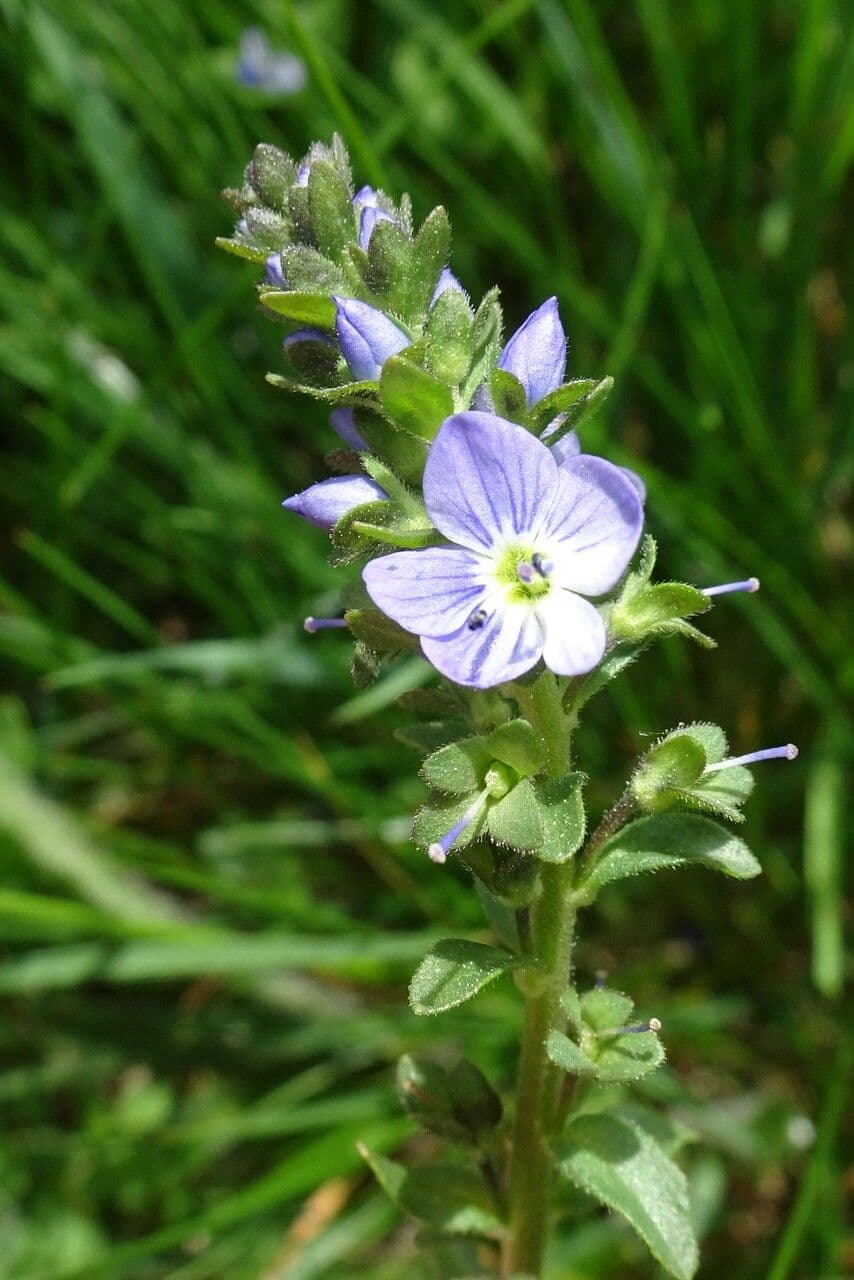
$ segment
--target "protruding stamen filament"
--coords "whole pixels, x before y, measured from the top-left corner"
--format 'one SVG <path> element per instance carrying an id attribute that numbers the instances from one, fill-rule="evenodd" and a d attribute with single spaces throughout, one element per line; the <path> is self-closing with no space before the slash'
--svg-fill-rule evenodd
<path id="1" fill-rule="evenodd" d="M 337 629 L 346 628 L 348 624 L 344 618 L 316 618 L 309 616 L 304 621 L 304 630 L 311 634 L 327 629 Z"/>
<path id="2" fill-rule="evenodd" d="M 758 578 L 752 577 L 743 581 L 722 584 L 704 588 L 701 588 L 702 593 L 708 597 L 712 597 L 725 594 L 741 592 L 754 593 L 760 589 L 760 582 Z"/>
<path id="3" fill-rule="evenodd" d="M 484 790 L 469 808 L 447 833 L 428 847 L 428 857 L 437 864 L 444 864 L 452 846 L 478 816 L 490 791 Z"/>
<path id="4" fill-rule="evenodd" d="M 789 743 L 781 746 L 764 749 L 708 765 L 704 771 L 704 775 L 731 767 L 749 765 L 767 760 L 778 759 L 792 760 L 796 759 L 799 753 L 796 744 Z"/>
<path id="5" fill-rule="evenodd" d="M 539 552 L 535 552 L 531 558 L 531 562 L 535 570 L 541 577 L 545 578 L 549 576 L 554 568 L 554 562 L 548 558 L 544 558 Z"/>
<path id="6" fill-rule="evenodd" d="M 659 1032 L 662 1027 L 661 1021 L 654 1017 L 645 1022 L 615 1028 L 608 1031 L 599 1033 L 600 1036 L 605 1035 L 616 1037 L 627 1034 L 640 1034 L 650 1032 Z"/>
<path id="7" fill-rule="evenodd" d="M 546 579 L 555 567 L 552 560 L 543 557 L 541 553 L 535 551 L 529 560 L 520 561 L 516 567 L 516 572 L 519 579 L 528 586 L 538 578 Z"/>
<path id="8" fill-rule="evenodd" d="M 472 631 L 479 630 L 484 624 L 487 618 L 487 611 L 483 608 L 477 608 L 470 616 L 467 623 L 468 629 Z"/>

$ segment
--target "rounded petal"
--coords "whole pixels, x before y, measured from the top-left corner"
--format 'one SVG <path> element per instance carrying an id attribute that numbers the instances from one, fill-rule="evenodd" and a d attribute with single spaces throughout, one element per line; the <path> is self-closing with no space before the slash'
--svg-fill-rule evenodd
<path id="1" fill-rule="evenodd" d="M 366 451 L 368 447 L 358 430 L 355 419 L 355 411 L 351 408 L 335 408 L 330 414 L 330 425 L 343 442 L 358 451 Z"/>
<path id="2" fill-rule="evenodd" d="M 333 296 L 336 307 L 336 330 L 342 353 L 351 373 L 357 381 L 378 379 L 385 360 L 410 345 L 410 338 L 381 311 L 361 301 Z"/>
<path id="3" fill-rule="evenodd" d="M 336 476 L 313 485 L 285 500 L 282 505 L 318 527 L 328 530 L 345 514 L 354 507 L 387 498 L 386 492 L 377 484 L 366 476 L 356 475 L 352 476 Z"/>
<path id="4" fill-rule="evenodd" d="M 563 466 L 568 460 L 579 455 L 581 451 L 580 442 L 576 431 L 569 431 L 555 443 L 549 446 L 554 457 L 559 466 Z M 548 444 L 548 438 L 544 441 Z"/>
<path id="5" fill-rule="evenodd" d="M 352 199 L 352 203 L 355 209 L 359 210 L 365 207 L 377 207 L 377 190 L 368 184 L 365 184 L 355 193 Z"/>
<path id="6" fill-rule="evenodd" d="M 566 460 L 559 470 L 559 487 L 556 498 L 542 531 L 554 560 L 553 580 L 556 585 L 587 595 L 600 595 L 610 590 L 623 574 L 637 546 L 643 527 L 643 510 L 639 496 L 620 468 L 596 456 L 582 454 Z"/>
<path id="7" fill-rule="evenodd" d="M 556 298 L 552 297 L 531 314 L 509 339 L 498 362 L 499 367 L 515 375 L 525 388 L 528 404 L 533 405 L 563 384 L 566 368 L 566 336 L 561 322 Z"/>
<path id="8" fill-rule="evenodd" d="M 363 579 L 371 599 L 387 615 L 407 630 L 422 636 L 445 635 L 465 625 L 484 597 L 485 589 L 484 567 L 481 557 L 460 548 L 429 547 L 421 549 L 401 551 L 377 558 L 365 565 Z"/>
<path id="9" fill-rule="evenodd" d="M 370 241 L 374 228 L 379 221 L 394 221 L 392 215 L 374 205 L 368 205 L 361 209 L 358 241 L 361 248 L 366 251 L 369 249 Z"/>
<path id="10" fill-rule="evenodd" d="M 593 605 L 574 593 L 558 588 L 549 592 L 538 605 L 538 612 L 544 635 L 543 656 L 546 666 L 558 675 L 571 676 L 585 674 L 598 665 L 604 654 L 607 640 L 605 624 Z"/>
<path id="11" fill-rule="evenodd" d="M 641 503 L 645 502 L 647 493 L 645 483 L 641 477 L 631 469 L 626 467 L 619 467 L 622 473 L 634 487 L 640 499 Z"/>
<path id="12" fill-rule="evenodd" d="M 525 429 L 492 414 L 468 410 L 447 418 L 441 427 L 428 454 L 423 481 L 424 502 L 434 524 L 450 540 L 472 549 L 487 551 L 508 537 L 535 534 L 552 505 L 557 490 L 558 468 L 547 447 Z"/>
<path id="13" fill-rule="evenodd" d="M 533 610 L 524 604 L 491 610 L 482 626 L 475 630 L 465 625 L 452 634 L 422 639 L 422 650 L 429 661 L 446 677 L 458 684 L 476 688 L 489 688 L 514 679 L 530 669 L 540 658 L 543 648 L 542 629 Z"/>

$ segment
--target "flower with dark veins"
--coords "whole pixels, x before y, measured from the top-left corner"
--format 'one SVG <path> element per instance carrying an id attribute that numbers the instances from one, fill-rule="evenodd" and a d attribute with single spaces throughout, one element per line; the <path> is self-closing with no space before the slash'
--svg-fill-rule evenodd
<path id="1" fill-rule="evenodd" d="M 423 488 L 425 504 L 433 524 L 451 544 L 398 552 L 372 560 L 362 573 L 373 602 L 403 628 L 420 636 L 424 654 L 442 674 L 458 684 L 484 689 L 514 679 L 542 660 L 557 675 L 578 675 L 592 670 L 604 657 L 607 630 L 599 612 L 586 597 L 602 597 L 616 585 L 628 565 L 642 532 L 643 512 L 638 493 L 618 468 L 598 457 L 580 455 L 559 466 L 548 447 L 523 428 L 489 413 L 467 411 L 447 418 L 436 437 L 426 463 Z"/>
<path id="2" fill-rule="evenodd" d="M 319 528 L 329 531 L 349 510 L 367 503 L 387 499 L 388 494 L 377 484 L 365 475 L 332 476 L 311 486 L 285 500 L 283 506 Z"/>

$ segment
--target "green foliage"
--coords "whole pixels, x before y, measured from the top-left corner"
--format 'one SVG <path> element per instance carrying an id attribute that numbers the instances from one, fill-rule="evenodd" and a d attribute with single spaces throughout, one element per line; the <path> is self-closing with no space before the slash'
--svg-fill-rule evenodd
<path id="1" fill-rule="evenodd" d="M 660 1148 L 651 1136 L 635 1122 L 612 1115 L 586 1115 L 573 1121 L 559 1145 L 558 1168 L 563 1177 L 623 1217 L 639 1235 L 659 1263 L 677 1280 L 691 1280 L 698 1266 L 697 1246 L 690 1220 L 687 1182 L 681 1170 Z"/>
<path id="2" fill-rule="evenodd" d="M 518 965 L 520 959 L 511 953 L 492 946 L 469 941 L 448 939 L 436 944 L 422 961 L 412 978 L 409 993 L 411 1007 L 416 1014 L 431 1015 L 443 1012 L 469 1000 L 495 979 Z"/>

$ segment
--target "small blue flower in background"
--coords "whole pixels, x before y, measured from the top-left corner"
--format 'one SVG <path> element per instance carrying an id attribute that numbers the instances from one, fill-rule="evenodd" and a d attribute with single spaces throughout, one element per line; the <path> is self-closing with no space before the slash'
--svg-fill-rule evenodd
<path id="1" fill-rule="evenodd" d="M 286 509 L 295 513 L 317 527 L 328 531 L 351 509 L 366 503 L 384 499 L 388 496 L 382 488 L 372 480 L 362 475 L 336 476 L 315 484 L 285 500 L 282 505 Z"/>
<path id="2" fill-rule="evenodd" d="M 420 636 L 424 654 L 441 673 L 457 683 L 484 689 L 518 677 L 541 660 L 558 675 L 586 674 L 602 660 L 606 645 L 606 627 L 597 609 L 583 597 L 604 595 L 614 587 L 627 567 L 641 535 L 644 514 L 638 494 L 619 469 L 601 458 L 581 455 L 558 464 L 548 447 L 520 426 L 488 413 L 468 411 L 447 418 L 432 444 L 424 472 L 423 499 L 433 524 L 453 545 L 398 552 L 371 561 L 362 573 L 368 591 L 377 606 L 407 630 Z"/>
<path id="3" fill-rule="evenodd" d="M 379 378 L 382 367 L 386 360 L 410 345 L 411 339 L 381 311 L 362 301 L 333 296 L 336 307 L 335 327 L 342 354 L 354 379 L 361 381 L 372 381 Z"/>
<path id="4" fill-rule="evenodd" d="M 264 32 L 252 26 L 242 33 L 238 56 L 235 65 L 235 78 L 246 87 L 258 89 L 266 93 L 278 96 L 288 96 L 301 90 L 307 82 L 307 69 L 302 60 L 294 54 L 271 47 Z"/>

